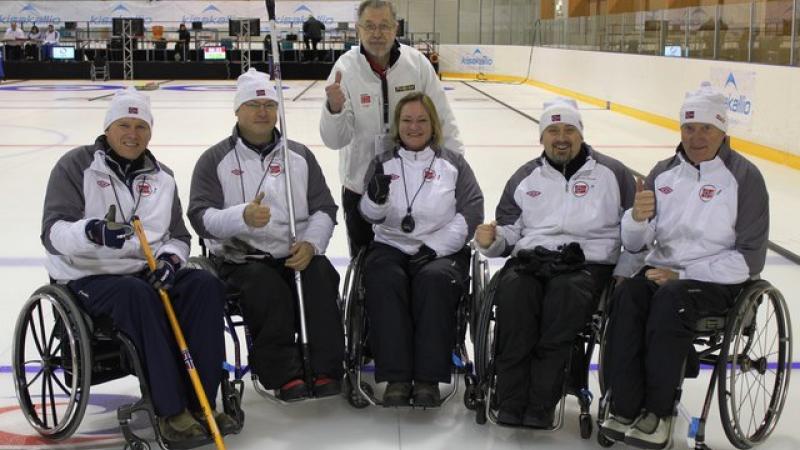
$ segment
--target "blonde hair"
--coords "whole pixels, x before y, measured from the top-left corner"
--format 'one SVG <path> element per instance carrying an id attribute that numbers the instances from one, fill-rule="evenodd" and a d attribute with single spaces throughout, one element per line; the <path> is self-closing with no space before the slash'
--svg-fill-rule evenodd
<path id="1" fill-rule="evenodd" d="M 396 145 L 401 145 L 403 144 L 399 135 L 399 123 L 402 109 L 405 105 L 415 102 L 419 102 L 426 111 L 431 121 L 432 135 L 429 145 L 437 148 L 441 147 L 443 140 L 441 122 L 434 104 L 431 98 L 423 92 L 412 92 L 401 99 L 396 106 L 390 133 L 391 138 Z"/>

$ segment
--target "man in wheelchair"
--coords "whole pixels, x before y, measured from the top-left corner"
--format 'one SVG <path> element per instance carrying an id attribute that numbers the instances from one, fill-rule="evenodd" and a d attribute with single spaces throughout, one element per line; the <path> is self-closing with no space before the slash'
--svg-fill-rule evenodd
<path id="1" fill-rule="evenodd" d="M 148 98 L 132 89 L 115 93 L 105 117 L 105 133 L 97 138 L 94 144 L 76 148 L 62 157 L 51 172 L 46 194 L 41 238 L 47 253 L 46 267 L 53 281 L 66 284 L 92 316 L 110 316 L 116 328 L 131 339 L 143 361 L 161 436 L 166 442 L 187 446 L 208 441 L 208 431 L 201 423 L 201 413 L 156 289 L 168 290 L 207 397 L 213 407 L 221 377 L 221 364 L 224 359 L 223 316 L 224 289 L 221 283 L 204 272 L 182 268 L 188 257 L 190 236 L 184 224 L 174 178 L 171 170 L 156 160 L 148 149 L 153 121 Z M 149 270 L 139 240 L 133 234 L 130 221 L 134 215 L 140 217 L 157 260 L 156 271 Z M 238 425 L 225 413 L 216 413 L 217 424 L 224 433 Z"/>
<path id="2" fill-rule="evenodd" d="M 251 69 L 238 78 L 234 108 L 238 120 L 231 136 L 210 148 L 200 157 L 193 174 L 188 215 L 195 230 L 206 241 L 221 278 L 240 291 L 243 316 L 253 340 L 249 363 L 264 388 L 278 390 L 278 397 L 284 401 L 300 400 L 309 396 L 322 397 L 340 394 L 343 371 L 344 337 L 337 303 L 339 275 L 324 254 L 332 234 L 337 210 L 320 167 L 310 150 L 298 142 L 288 141 L 298 242 L 290 243 L 282 136 L 276 125 L 278 114 L 278 97 L 266 74 Z M 300 346 L 297 341 L 298 317 L 294 271 L 302 271 L 302 278 L 312 374 L 305 374 Z"/>
<path id="3" fill-rule="evenodd" d="M 633 204 L 634 180 L 630 171 L 620 162 L 597 152 L 583 141 L 583 124 L 575 101 L 565 99 L 545 103 L 539 126 L 544 153 L 517 170 L 507 183 L 496 211 L 496 222 L 480 225 L 474 234 L 478 250 L 490 257 L 511 255 L 502 271 L 495 296 L 497 328 L 496 335 L 497 421 L 505 425 L 549 428 L 553 427 L 555 408 L 562 394 L 565 369 L 576 335 L 586 325 L 596 308 L 600 294 L 612 275 L 628 276 L 634 267 L 633 256 L 626 253 L 620 256 L 620 222 L 623 212 Z"/>
<path id="4" fill-rule="evenodd" d="M 731 149 L 727 130 L 727 104 L 724 96 L 704 82 L 698 90 L 687 94 L 680 112 L 681 140 L 674 156 L 658 163 L 643 182 L 638 180 L 634 207 L 625 213 L 622 223 L 622 236 L 624 247 L 635 251 L 649 249 L 645 260 L 646 266 L 635 277 L 625 281 L 615 290 L 608 332 L 608 349 L 602 363 L 610 391 L 610 416 L 601 425 L 601 433 L 610 439 L 645 448 L 663 448 L 669 444 L 673 417 L 685 361 L 692 347 L 696 322 L 704 316 L 723 315 L 733 304 L 743 282 L 759 275 L 765 263 L 769 224 L 768 196 L 764 181 L 757 167 Z"/>

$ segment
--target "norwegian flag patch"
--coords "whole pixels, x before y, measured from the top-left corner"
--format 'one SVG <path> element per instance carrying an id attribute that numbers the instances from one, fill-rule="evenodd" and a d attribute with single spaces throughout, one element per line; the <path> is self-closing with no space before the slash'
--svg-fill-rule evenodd
<path id="1" fill-rule="evenodd" d="M 561 120 L 561 115 L 559 114 L 555 114 L 557 115 L 551 115 L 551 121 L 554 122 L 560 122 Z"/>
<path id="2" fill-rule="evenodd" d="M 371 103 L 371 96 L 368 94 L 361 94 L 360 97 L 360 101 L 362 106 L 369 106 Z"/>
<path id="3" fill-rule="evenodd" d="M 129 107 L 128 109 L 128 113 L 131 114 L 139 114 L 138 108 L 136 107 Z"/>
<path id="4" fill-rule="evenodd" d="M 694 111 L 686 111 L 684 117 L 686 119 L 694 119 L 695 115 Z"/>
<path id="5" fill-rule="evenodd" d="M 265 90 L 256 90 L 256 96 L 265 96 L 266 94 Z"/>
<path id="6" fill-rule="evenodd" d="M 428 180 L 432 180 L 435 178 L 436 174 L 434 170 L 426 168 L 423 172 L 423 176 L 426 181 Z"/>

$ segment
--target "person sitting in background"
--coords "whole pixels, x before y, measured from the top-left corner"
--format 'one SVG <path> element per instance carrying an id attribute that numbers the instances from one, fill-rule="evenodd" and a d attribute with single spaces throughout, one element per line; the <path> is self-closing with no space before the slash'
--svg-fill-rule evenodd
<path id="1" fill-rule="evenodd" d="M 44 33 L 42 51 L 42 60 L 49 60 L 51 57 L 52 47 L 58 45 L 60 41 L 60 33 L 56 30 L 52 24 L 49 24 L 46 32 Z"/>
<path id="2" fill-rule="evenodd" d="M 42 39 L 42 33 L 34 23 L 31 28 L 27 34 L 27 41 L 25 44 L 25 53 L 26 59 L 32 60 L 39 59 L 38 53 L 40 44 Z"/>

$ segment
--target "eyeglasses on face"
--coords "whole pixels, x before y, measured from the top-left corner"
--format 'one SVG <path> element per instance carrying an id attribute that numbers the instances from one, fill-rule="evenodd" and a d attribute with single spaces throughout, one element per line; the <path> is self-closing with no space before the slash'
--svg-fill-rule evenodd
<path id="1" fill-rule="evenodd" d="M 274 111 L 278 109 L 278 104 L 273 101 L 269 101 L 264 103 L 260 103 L 256 101 L 249 101 L 241 104 L 251 110 L 259 110 L 263 107 L 266 111 Z"/>
<path id="2" fill-rule="evenodd" d="M 377 25 L 373 23 L 367 23 L 359 23 L 358 26 L 369 33 L 373 34 L 377 31 L 381 34 L 385 34 L 393 30 L 397 26 L 389 23 L 381 23 Z"/>

